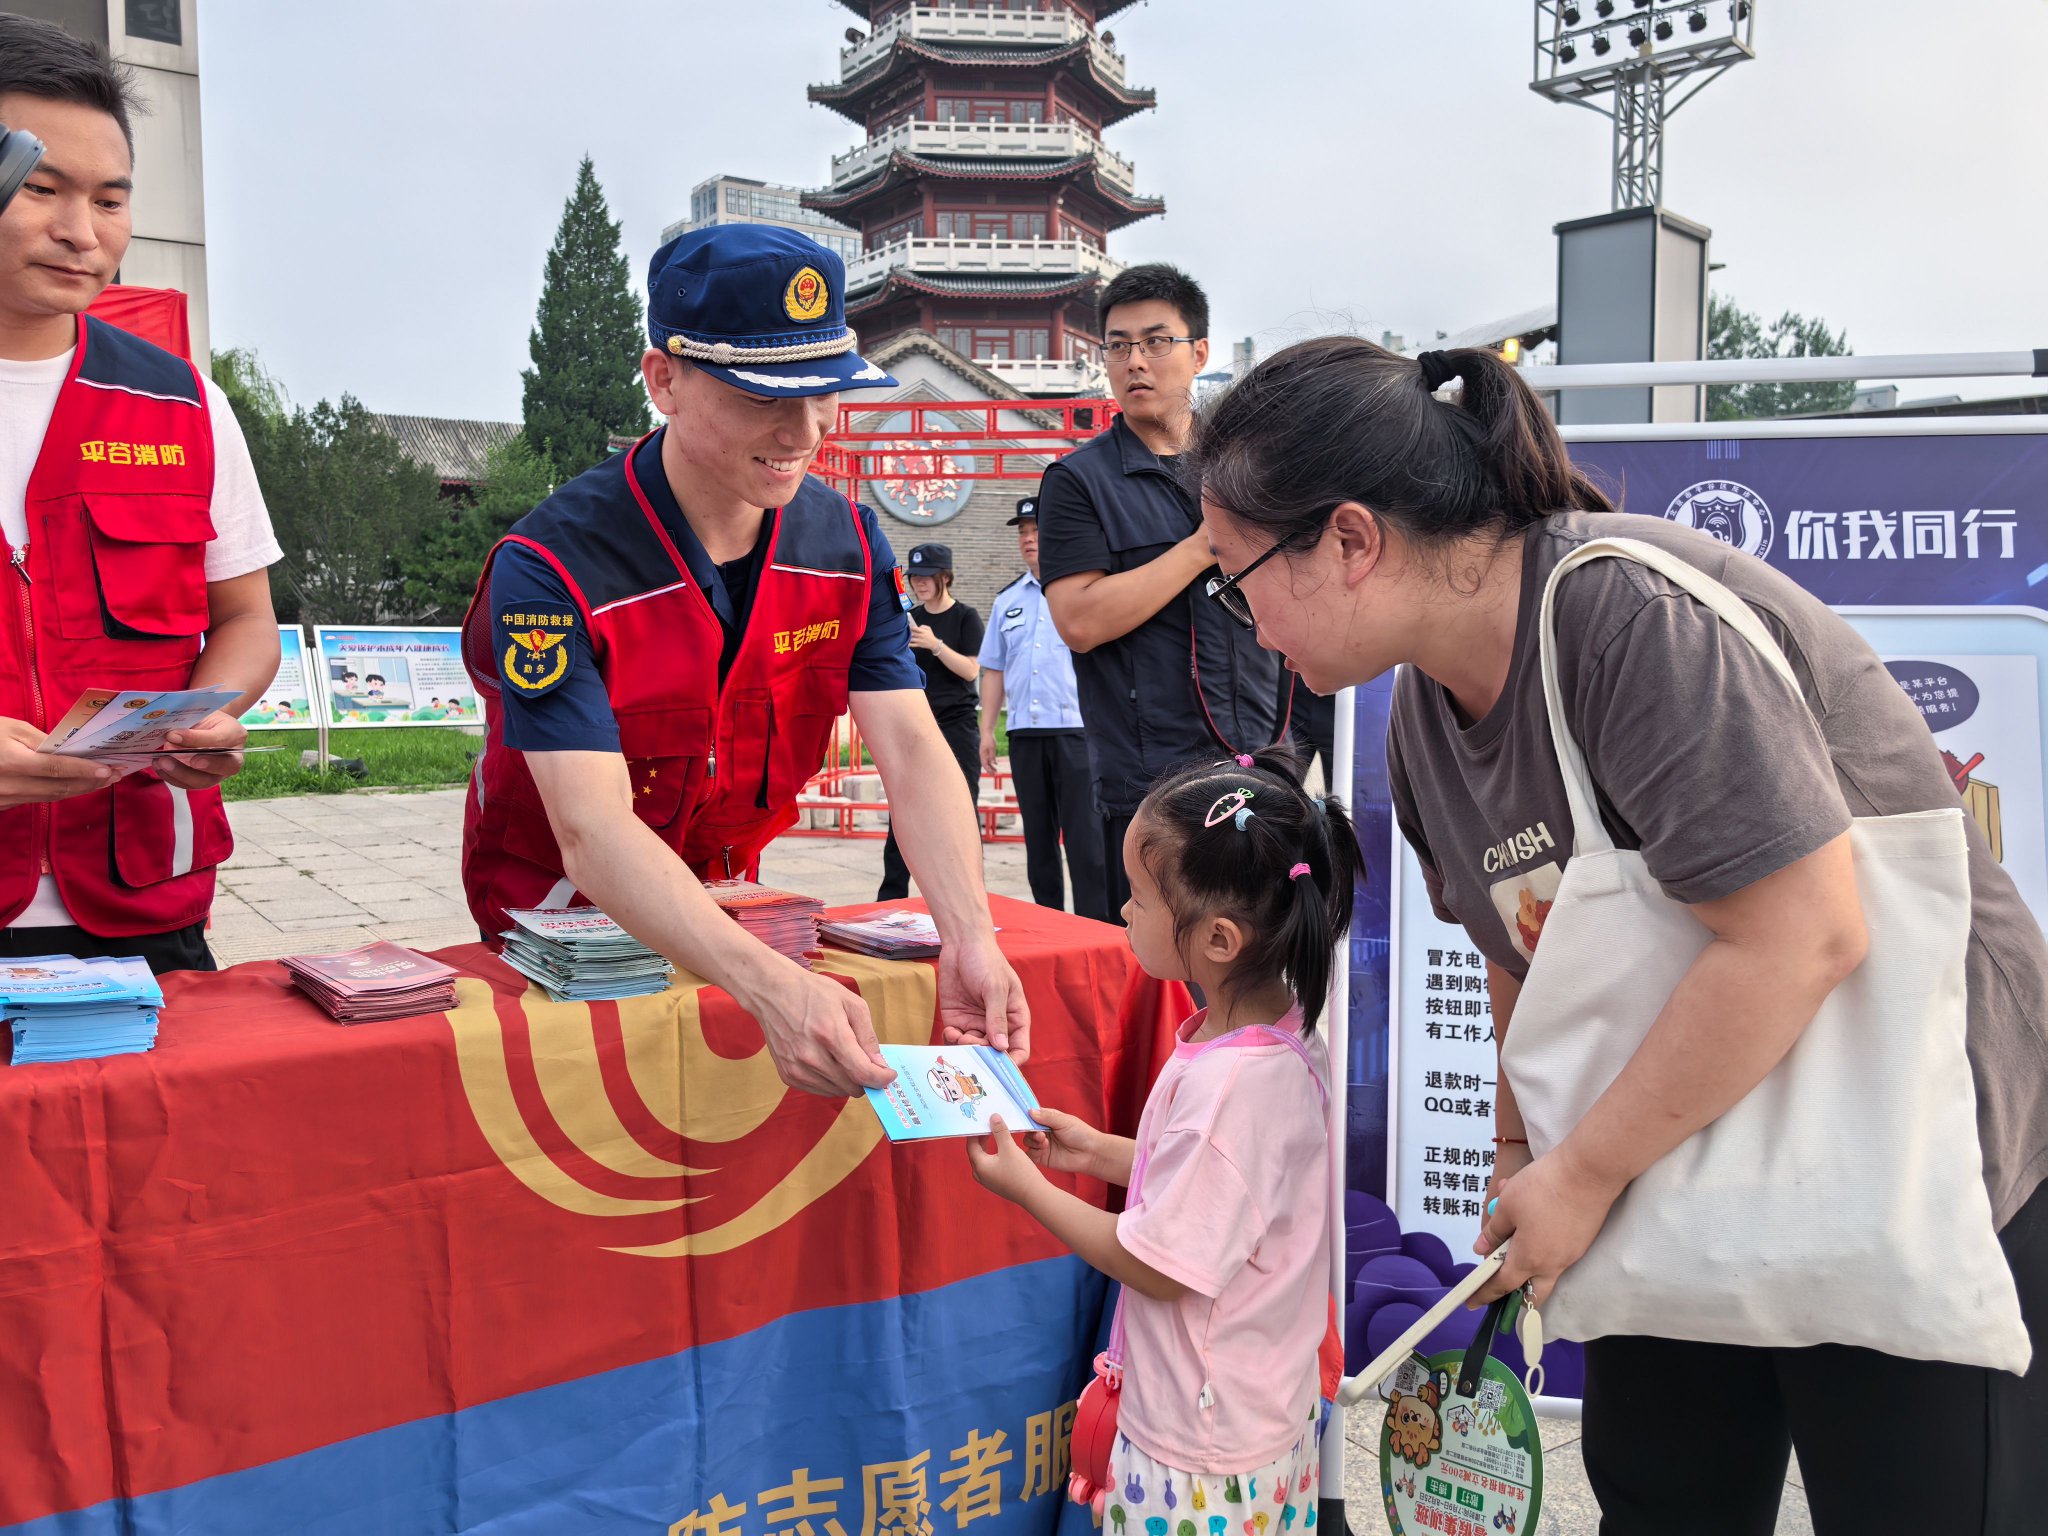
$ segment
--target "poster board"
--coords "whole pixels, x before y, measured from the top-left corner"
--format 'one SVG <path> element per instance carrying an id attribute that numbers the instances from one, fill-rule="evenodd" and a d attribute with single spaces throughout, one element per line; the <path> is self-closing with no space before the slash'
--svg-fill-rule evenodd
<path id="1" fill-rule="evenodd" d="M 462 664 L 460 627 L 315 626 L 313 676 L 324 718 L 332 730 L 418 726 L 477 726 L 483 719 L 474 687 Z"/>
<path id="2" fill-rule="evenodd" d="M 239 719 L 248 729 L 317 729 L 320 723 L 308 677 L 306 640 L 303 629 L 297 625 L 278 625 L 281 655 L 278 670 L 270 685 Z"/>

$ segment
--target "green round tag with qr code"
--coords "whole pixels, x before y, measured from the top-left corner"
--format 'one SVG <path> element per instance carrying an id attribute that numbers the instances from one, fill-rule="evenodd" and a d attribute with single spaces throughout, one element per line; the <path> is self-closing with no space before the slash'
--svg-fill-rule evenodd
<path id="1" fill-rule="evenodd" d="M 1389 1402 L 1380 1439 L 1380 1474 L 1385 1511 L 1393 1536 L 1533 1536 L 1542 1498 L 1542 1450 L 1535 1412 L 1521 1383 L 1499 1360 L 1487 1358 L 1476 1395 L 1467 1399 L 1456 1394 L 1455 1382 L 1465 1352 L 1454 1350 L 1403 1362 L 1385 1390 Z"/>

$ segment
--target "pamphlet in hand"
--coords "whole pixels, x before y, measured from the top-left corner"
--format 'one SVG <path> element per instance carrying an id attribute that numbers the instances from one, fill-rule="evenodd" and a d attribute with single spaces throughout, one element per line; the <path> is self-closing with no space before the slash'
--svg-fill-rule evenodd
<path id="1" fill-rule="evenodd" d="M 113 689 L 87 689 L 39 746 L 38 751 L 120 765 L 132 759 L 134 766 L 147 766 L 150 758 L 173 752 L 165 744 L 170 732 L 193 728 L 210 715 L 235 703 L 240 691 L 218 686 L 160 693 Z"/>
<path id="2" fill-rule="evenodd" d="M 819 925 L 822 938 L 839 947 L 870 956 L 894 959 L 929 959 L 941 954 L 941 941 L 934 921 L 928 913 L 889 908 L 857 919 L 828 919 Z"/>
<path id="3" fill-rule="evenodd" d="M 880 1053 L 898 1077 L 885 1088 L 864 1090 L 891 1141 L 902 1142 L 986 1135 L 993 1117 L 1001 1117 L 1010 1131 L 1038 1129 L 1033 1118 L 1038 1102 L 1016 1066 L 1005 1053 L 987 1045 L 925 1046 L 882 1044 Z"/>
<path id="4" fill-rule="evenodd" d="M 455 1006 L 454 980 L 457 974 L 451 967 L 390 942 L 378 941 L 343 953 L 287 957 L 281 962 L 297 985 L 344 1025 L 447 1012 Z"/>

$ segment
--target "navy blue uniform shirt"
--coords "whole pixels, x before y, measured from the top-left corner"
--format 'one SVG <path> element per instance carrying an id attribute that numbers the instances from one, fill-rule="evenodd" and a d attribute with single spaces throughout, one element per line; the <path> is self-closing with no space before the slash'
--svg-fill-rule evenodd
<path id="1" fill-rule="evenodd" d="M 618 730 L 585 626 L 576 625 L 561 643 L 572 649 L 567 673 L 559 685 L 529 697 L 504 689 L 500 695 L 506 745 L 521 751 L 572 750 L 619 752 Z M 720 621 L 725 636 L 718 665 L 721 684 L 735 658 L 774 519 L 765 516 L 755 548 L 740 560 L 715 565 L 683 515 L 662 469 L 660 450 L 664 427 L 637 448 L 633 469 L 655 512 Z M 889 575 L 896 559 L 872 511 L 864 505 L 857 508 L 871 557 L 867 623 L 848 673 L 852 692 L 921 688 L 924 680 L 908 646 L 909 626 Z M 574 612 L 574 603 L 556 569 L 526 546 L 512 543 L 499 550 L 490 575 L 493 613 L 541 610 Z"/>

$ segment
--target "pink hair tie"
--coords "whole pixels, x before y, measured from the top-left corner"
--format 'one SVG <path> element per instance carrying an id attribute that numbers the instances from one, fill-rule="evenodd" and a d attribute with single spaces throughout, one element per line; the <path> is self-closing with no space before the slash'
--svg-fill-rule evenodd
<path id="1" fill-rule="evenodd" d="M 1290 868 L 1288 875 L 1289 880 L 1293 881 L 1310 872 L 1310 865 L 1304 862 L 1298 862 Z"/>
<path id="2" fill-rule="evenodd" d="M 1241 753 L 1236 756 L 1236 761 L 1240 767 L 1249 769 L 1255 766 L 1253 757 L 1249 754 Z"/>

